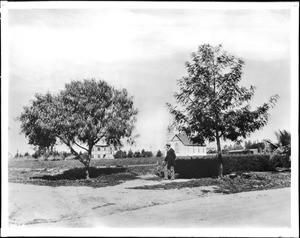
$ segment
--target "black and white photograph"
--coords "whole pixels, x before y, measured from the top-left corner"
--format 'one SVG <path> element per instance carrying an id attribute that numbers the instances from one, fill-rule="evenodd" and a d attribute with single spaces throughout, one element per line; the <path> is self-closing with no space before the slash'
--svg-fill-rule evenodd
<path id="1" fill-rule="evenodd" d="M 298 155 L 299 114 L 299 2 L 132 2 L 88 2 L 31 1 L 25 2 L 1 1 L 1 236 L 96 236 L 241 237 L 295 237 L 299 235 Z"/>

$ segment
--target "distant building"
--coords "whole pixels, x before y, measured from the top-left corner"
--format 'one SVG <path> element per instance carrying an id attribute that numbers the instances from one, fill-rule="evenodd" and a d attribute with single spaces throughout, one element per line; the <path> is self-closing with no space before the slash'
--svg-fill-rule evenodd
<path id="1" fill-rule="evenodd" d="M 105 142 L 103 141 L 99 141 L 93 148 L 92 155 L 92 159 L 114 159 L 114 154 L 121 148 L 115 147 L 115 146 L 111 144 L 109 145 Z"/>
<path id="2" fill-rule="evenodd" d="M 250 150 L 252 154 L 259 154 L 259 150 L 257 149 L 248 149 Z"/>
<path id="3" fill-rule="evenodd" d="M 206 147 L 207 154 L 216 154 L 217 152 L 216 148 L 214 147 Z"/>
<path id="4" fill-rule="evenodd" d="M 233 154 L 231 155 L 238 154 L 258 154 L 258 149 L 250 149 L 248 150 L 230 150 L 225 153 L 228 154 Z"/>
<path id="5" fill-rule="evenodd" d="M 175 151 L 176 155 L 179 156 L 198 156 L 205 155 L 207 154 L 206 149 L 206 145 L 197 144 L 192 142 L 185 134 L 176 134 L 167 141 Z"/>

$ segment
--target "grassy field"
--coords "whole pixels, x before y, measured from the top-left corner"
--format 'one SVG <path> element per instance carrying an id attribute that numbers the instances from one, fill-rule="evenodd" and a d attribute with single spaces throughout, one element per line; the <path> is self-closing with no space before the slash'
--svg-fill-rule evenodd
<path id="1" fill-rule="evenodd" d="M 33 184 L 51 186 L 88 186 L 97 187 L 112 186 L 127 180 L 136 179 L 138 175 L 141 175 L 149 173 L 155 173 L 156 165 L 157 162 L 161 162 L 164 158 L 151 157 L 153 158 L 141 158 L 111 159 L 91 160 L 89 172 L 91 179 L 86 181 L 84 168 L 82 163 L 76 160 L 67 160 L 51 161 L 37 160 L 30 158 L 26 158 L 10 159 L 8 165 L 9 173 L 9 182 Z"/>
<path id="2" fill-rule="evenodd" d="M 154 157 L 150 158 L 132 158 L 108 160 L 91 160 L 90 176 L 90 180 L 85 179 L 85 172 L 83 166 L 79 161 L 75 160 L 47 161 L 34 160 L 29 158 L 17 159 L 11 159 L 8 164 L 9 168 L 9 182 L 18 183 L 23 183 L 48 186 L 83 186 L 98 187 L 113 186 L 128 180 L 137 179 L 139 175 L 151 174 L 155 175 L 157 162 L 161 163 L 164 158 L 158 158 Z M 247 176 L 240 174 L 234 178 L 230 178 L 226 175 L 222 180 L 215 178 L 210 178 L 192 179 L 186 182 L 177 182 L 165 183 L 149 186 L 134 187 L 137 189 L 179 189 L 187 187 L 217 186 L 216 192 L 225 193 L 233 193 L 247 191 L 281 188 L 290 186 L 290 172 L 250 172 Z M 153 180 L 161 181 L 163 179 L 154 175 Z"/>
<path id="3" fill-rule="evenodd" d="M 54 168 L 61 169 L 69 169 L 77 167 L 83 167 L 83 164 L 77 160 L 66 160 L 50 161 L 38 160 L 30 158 L 26 158 L 28 159 L 22 158 L 10 159 L 8 164 L 9 168 L 24 168 L 37 169 L 41 168 L 45 169 L 50 169 Z M 122 166 L 135 165 L 156 164 L 157 162 L 161 163 L 164 158 L 162 157 L 151 157 L 147 158 L 136 158 L 114 159 L 101 159 L 97 160 L 93 159 L 91 160 L 90 167 L 109 166 Z"/>

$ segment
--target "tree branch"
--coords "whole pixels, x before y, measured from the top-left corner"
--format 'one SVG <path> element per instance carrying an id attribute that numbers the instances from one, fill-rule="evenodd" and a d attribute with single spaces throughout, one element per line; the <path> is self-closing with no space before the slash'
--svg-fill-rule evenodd
<path id="1" fill-rule="evenodd" d="M 62 143 L 65 143 L 70 149 L 72 153 L 76 156 L 77 156 L 77 159 L 82 163 L 85 165 L 85 161 L 80 158 L 82 157 L 80 157 L 78 152 L 73 149 L 73 148 L 68 141 L 66 141 L 63 137 L 59 136 L 56 136 L 64 142 Z"/>
<path id="2" fill-rule="evenodd" d="M 95 144 L 101 140 L 106 134 L 106 132 L 104 132 L 100 137 L 96 137 L 98 138 L 94 140 L 93 143 Z"/>
<path id="3" fill-rule="evenodd" d="M 74 144 L 83 149 L 87 151 L 88 153 L 88 149 L 84 148 L 86 147 L 81 146 L 77 143 L 74 141 L 73 142 Z"/>

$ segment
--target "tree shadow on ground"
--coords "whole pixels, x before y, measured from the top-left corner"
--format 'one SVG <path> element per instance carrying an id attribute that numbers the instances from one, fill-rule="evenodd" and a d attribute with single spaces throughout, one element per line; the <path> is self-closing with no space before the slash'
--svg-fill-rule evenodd
<path id="1" fill-rule="evenodd" d="M 68 170 L 60 174 L 50 175 L 37 176 L 31 177 L 31 179 L 35 179 L 52 180 L 76 180 L 85 179 L 86 177 L 86 173 L 84 168 L 76 168 Z M 89 174 L 90 178 L 96 178 L 100 176 L 107 175 L 111 175 L 115 174 L 126 173 L 127 168 L 100 168 L 90 167 L 89 170 Z"/>

